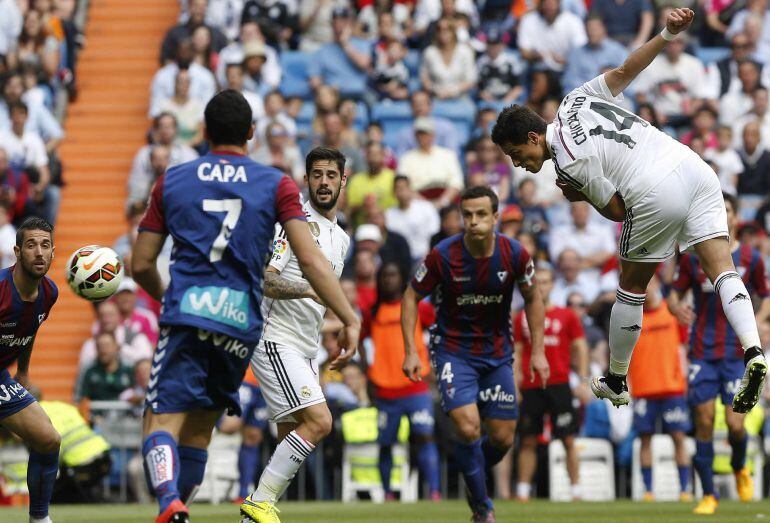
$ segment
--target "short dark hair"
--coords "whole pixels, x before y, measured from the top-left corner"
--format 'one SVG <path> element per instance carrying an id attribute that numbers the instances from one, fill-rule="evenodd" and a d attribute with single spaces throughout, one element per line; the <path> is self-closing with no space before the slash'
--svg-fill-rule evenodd
<path id="1" fill-rule="evenodd" d="M 439 214 L 440 220 L 441 220 L 445 219 L 448 215 L 454 212 L 459 212 L 458 206 L 450 204 L 445 206 L 440 209 L 439 210 Z"/>
<path id="2" fill-rule="evenodd" d="M 174 124 L 175 128 L 178 128 L 178 121 L 176 116 L 172 113 L 168 111 L 163 111 L 155 116 L 153 119 L 153 128 L 156 129 L 158 128 L 162 119 L 167 118 L 171 118 Z"/>
<path id="3" fill-rule="evenodd" d="M 464 190 L 461 196 L 461 202 L 467 200 L 488 197 L 490 200 L 492 207 L 492 212 L 494 213 L 498 211 L 499 201 L 497 194 L 488 186 L 474 186 Z"/>
<path id="4" fill-rule="evenodd" d="M 408 185 L 409 183 L 411 186 L 410 181 L 410 180 L 407 175 L 401 174 L 399 174 L 394 177 L 394 187 L 398 181 L 406 181 Z"/>
<path id="5" fill-rule="evenodd" d="M 252 122 L 252 111 L 249 104 L 241 93 L 231 89 L 227 89 L 219 92 L 208 102 L 205 108 L 204 115 L 207 136 L 212 145 L 244 145 L 248 139 L 248 135 Z"/>
<path id="6" fill-rule="evenodd" d="M 344 155 L 338 149 L 325 146 L 318 146 L 311 150 L 306 157 L 306 173 L 308 174 L 312 171 L 313 165 L 316 161 L 322 161 L 327 160 L 336 162 L 336 163 L 341 175 L 344 174 L 346 159 Z"/>
<path id="7" fill-rule="evenodd" d="M 739 211 L 739 199 L 734 195 L 727 193 L 723 193 L 723 199 L 731 204 L 733 212 L 737 214 Z"/>
<path id="8" fill-rule="evenodd" d="M 10 103 L 8 109 L 9 114 L 16 110 L 20 110 L 24 112 L 26 114 L 28 114 L 28 107 L 25 103 L 20 101 Z"/>
<path id="9" fill-rule="evenodd" d="M 546 132 L 547 125 L 543 118 L 529 108 L 515 104 L 504 109 L 500 114 L 492 130 L 492 139 L 495 144 L 502 146 L 507 143 L 514 145 L 519 145 L 527 142 L 529 132 L 534 132 L 538 134 L 542 134 Z"/>
<path id="10" fill-rule="evenodd" d="M 52 240 L 53 238 L 53 226 L 43 218 L 37 217 L 29 217 L 23 221 L 21 225 L 17 228 L 16 237 L 16 246 L 21 247 L 24 240 L 24 232 L 27 231 L 39 230 L 50 233 Z"/>

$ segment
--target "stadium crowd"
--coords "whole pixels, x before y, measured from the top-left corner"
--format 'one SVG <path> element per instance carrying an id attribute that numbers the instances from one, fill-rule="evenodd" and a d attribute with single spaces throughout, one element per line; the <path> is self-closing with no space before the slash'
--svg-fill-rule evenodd
<path id="1" fill-rule="evenodd" d="M 456 197 L 464 187 L 490 185 L 501 199 L 500 232 L 519 240 L 539 263 L 537 277 L 561 318 L 546 329 L 562 372 L 554 372 L 571 391 L 564 414 L 523 428 L 515 459 L 507 458 L 496 469 L 497 496 L 529 498 L 536 468 L 539 495 L 545 495 L 544 461 L 534 459 L 552 437 L 564 439 L 568 454 L 575 434 L 611 439 L 616 448 L 618 463 L 630 470 L 630 443 L 635 435 L 632 409 L 611 409 L 591 396 L 585 378 L 604 373 L 608 362 L 607 321 L 618 283 L 616 255 L 619 227 L 601 218 L 586 202 L 568 204 L 555 185 L 556 173 L 550 161 L 536 174 L 513 166 L 489 137 L 498 111 L 513 102 L 526 105 L 551 122 L 564 94 L 618 64 L 660 27 L 670 6 L 665 0 L 541 0 L 533 5 L 523 0 L 356 0 L 181 0 L 180 20 L 164 37 L 150 92 L 148 142 L 135 155 L 127 186 L 126 232 L 113 246 L 130 267 L 131 245 L 154 181 L 169 167 L 193 159 L 207 149 L 202 130 L 204 105 L 221 88 L 240 90 L 251 106 L 257 131 L 249 149 L 255 160 L 281 169 L 303 187 L 304 156 L 315 144 L 336 147 L 345 154 L 347 183 L 338 220 L 354 239 L 341 284 L 365 322 L 361 361 L 339 372 L 322 372 L 322 383 L 337 420 L 335 437 L 322 456 L 330 471 L 339 463 L 343 429 L 338 413 L 376 405 L 381 390 L 403 385 L 399 367 L 378 368 L 379 356 L 401 350 L 400 335 L 388 336 L 374 328 L 385 303 L 398 302 L 402 288 L 434 244 L 463 230 Z M 625 94 L 626 106 L 693 149 L 716 170 L 724 191 L 741 202 L 735 237 L 758 250 L 770 262 L 770 106 L 770 7 L 767 0 L 729 1 L 689 2 L 698 15 L 693 28 L 666 48 Z M 62 175 L 55 151 L 64 134 L 50 112 L 58 90 L 73 90 L 75 34 L 68 23 L 74 2 L 38 0 L 19 10 L 16 0 L 0 0 L 0 10 L 16 15 L 0 20 L 0 69 L 3 73 L 0 107 L 0 173 L 3 193 L 0 208 L 0 247 L 4 266 L 12 262 L 12 235 L 4 229 L 26 213 L 37 212 L 54 221 Z M 92 338 L 83 342 L 77 400 L 86 419 L 100 416 L 88 408 L 89 401 L 124 400 L 140 406 L 148 382 L 159 307 L 128 277 L 114 298 L 97 306 Z M 638 356 L 631 375 L 632 392 L 639 397 L 685 392 L 688 329 L 680 323 L 674 335 L 647 342 L 666 353 L 675 375 L 657 381 L 661 359 Z M 677 259 L 660 267 L 658 292 L 650 291 L 646 311 L 672 317 L 662 299 L 675 283 Z M 444 457 L 452 431 L 436 406 L 434 436 Z M 527 331 L 520 319 L 521 297 L 514 297 L 513 319 L 517 342 L 526 341 Z M 524 343 L 517 343 L 517 374 L 522 392 L 530 389 L 527 365 L 520 362 Z M 335 352 L 335 320 L 331 317 L 321 337 L 326 352 Z M 252 449 L 272 439 L 264 423 L 258 436 L 246 437 Z M 763 346 L 770 347 L 770 317 L 759 317 Z M 422 325 L 430 325 L 430 306 L 426 304 Z M 431 372 L 424 378 L 432 389 L 434 378 Z"/>

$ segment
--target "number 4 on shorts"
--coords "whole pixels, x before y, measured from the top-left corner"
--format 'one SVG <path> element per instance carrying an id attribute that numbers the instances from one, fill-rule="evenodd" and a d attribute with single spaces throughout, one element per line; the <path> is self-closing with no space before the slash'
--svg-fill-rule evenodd
<path id="1" fill-rule="evenodd" d="M 454 375 L 452 372 L 451 366 L 451 362 L 446 362 L 443 367 L 440 376 L 440 380 L 444 380 L 451 385 Z"/>

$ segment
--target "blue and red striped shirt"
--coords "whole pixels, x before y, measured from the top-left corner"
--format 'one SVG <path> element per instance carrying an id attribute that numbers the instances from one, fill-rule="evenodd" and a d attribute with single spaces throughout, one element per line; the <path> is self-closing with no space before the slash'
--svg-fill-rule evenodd
<path id="1" fill-rule="evenodd" d="M 512 358 L 511 302 L 515 283 L 530 283 L 534 275 L 534 266 L 530 255 L 520 243 L 496 232 L 494 254 L 487 258 L 474 258 L 465 246 L 462 233 L 444 240 L 434 247 L 414 276 L 411 285 L 420 295 L 427 295 L 436 289 L 435 302 L 437 313 L 436 323 L 431 329 L 431 350 L 444 350 L 460 356 L 497 363 Z"/>
<path id="2" fill-rule="evenodd" d="M 695 320 L 691 328 L 689 357 L 697 359 L 716 360 L 723 358 L 743 360 L 743 349 L 737 336 L 724 314 L 720 298 L 715 292 L 712 284 L 703 271 L 696 256 L 688 253 L 681 257 L 678 268 L 678 274 L 673 284 L 674 288 L 682 292 L 692 288 Z M 763 298 L 770 295 L 764 263 L 760 253 L 748 245 L 743 244 L 731 254 L 737 270 L 750 294 Z"/>
<path id="3" fill-rule="evenodd" d="M 22 351 L 30 347 L 40 326 L 47 317 L 58 297 L 58 289 L 52 280 L 46 276 L 41 279 L 38 288 L 38 298 L 32 302 L 23 301 L 20 296 L 13 281 L 13 271 L 16 265 L 0 270 L 0 370 L 4 370 L 14 363 Z"/>

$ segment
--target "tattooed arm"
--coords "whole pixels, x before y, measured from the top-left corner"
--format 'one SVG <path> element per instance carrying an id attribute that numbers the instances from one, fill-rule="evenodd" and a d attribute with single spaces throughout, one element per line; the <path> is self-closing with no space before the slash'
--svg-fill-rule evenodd
<path id="1" fill-rule="evenodd" d="M 312 288 L 309 283 L 290 281 L 281 277 L 279 272 L 274 267 L 268 267 L 265 272 L 264 287 L 264 293 L 265 297 L 282 300 L 293 299 L 309 298 L 321 304 L 324 304 Z"/>

